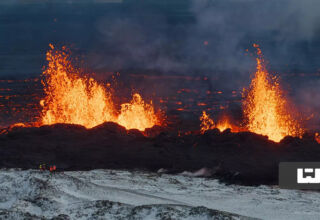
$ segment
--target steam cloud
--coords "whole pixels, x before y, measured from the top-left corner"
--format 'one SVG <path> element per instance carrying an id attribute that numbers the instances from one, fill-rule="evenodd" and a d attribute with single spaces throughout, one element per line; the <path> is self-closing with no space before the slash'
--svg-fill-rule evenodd
<path id="1" fill-rule="evenodd" d="M 4 25 L 4 34 L 0 37 L 2 54 L 11 53 L 20 50 L 27 52 L 33 48 L 32 56 L 37 51 L 45 52 L 48 42 L 73 45 L 86 53 L 92 68 L 113 71 L 131 69 L 157 70 L 162 73 L 200 74 L 206 72 L 207 75 L 215 72 L 224 71 L 230 76 L 235 72 L 247 77 L 247 73 L 254 68 L 254 60 L 249 56 L 245 56 L 245 49 L 251 49 L 252 42 L 259 43 L 272 69 L 283 71 L 315 71 L 318 67 L 320 60 L 318 53 L 320 45 L 320 2 L 316 0 L 271 0 L 267 1 L 259 0 L 188 0 L 184 1 L 172 0 L 161 1 L 155 0 L 142 1 L 132 0 L 114 4 L 94 3 L 87 0 L 83 0 L 78 3 L 74 1 L 58 1 L 51 3 L 44 2 L 40 4 L 38 0 L 28 0 L 28 4 L 22 4 L 23 1 L 11 1 L 5 4 L 1 3 L 0 16 Z M 3 60 L 4 66 L 10 63 L 11 59 Z M 39 65 L 31 60 L 27 65 Z"/>
<path id="2" fill-rule="evenodd" d="M 253 70 L 255 65 L 254 60 L 251 56 L 246 55 L 246 49 L 252 50 L 252 43 L 259 43 L 267 59 L 270 63 L 270 69 L 280 72 L 300 71 L 309 72 L 315 72 L 319 67 L 320 57 L 317 52 L 320 46 L 320 2 L 316 0 L 308 0 L 304 1 L 296 0 L 271 1 L 253 0 L 191 0 L 183 13 L 179 14 L 178 10 L 171 13 L 159 13 L 156 9 L 151 7 L 141 11 L 138 9 L 131 11 L 124 15 L 111 20 L 107 17 L 101 17 L 96 23 L 98 42 L 97 46 L 90 55 L 92 64 L 95 68 L 116 70 L 123 69 L 133 69 L 156 70 L 162 73 L 199 74 L 199 73 L 209 75 L 213 78 L 228 79 L 228 86 L 234 88 L 247 84 L 249 75 Z M 189 22 L 182 21 L 187 14 L 191 17 Z M 135 16 L 140 13 L 145 16 Z"/>

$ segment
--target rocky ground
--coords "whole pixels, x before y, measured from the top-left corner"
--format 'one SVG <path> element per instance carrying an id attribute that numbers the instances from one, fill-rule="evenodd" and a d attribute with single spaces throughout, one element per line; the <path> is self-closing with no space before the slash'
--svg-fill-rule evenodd
<path id="1" fill-rule="evenodd" d="M 203 135 L 195 133 L 182 136 L 175 132 L 159 128 L 148 129 L 146 133 L 150 136 L 147 137 L 137 130 L 128 130 L 114 123 L 105 123 L 91 129 L 87 129 L 81 126 L 61 124 L 39 127 L 15 127 L 8 130 L 2 130 L 0 137 L 0 168 L 9 168 L 37 169 L 41 163 L 52 164 L 56 165 L 58 171 L 73 171 L 99 169 L 109 169 L 144 170 L 156 172 L 161 169 L 168 173 L 180 173 L 184 171 L 193 172 L 202 168 L 207 168 L 204 175 L 208 177 L 214 177 L 226 182 L 246 185 L 273 184 L 278 184 L 278 163 L 282 161 L 318 161 L 320 157 L 320 146 L 313 138 L 306 135 L 303 139 L 287 137 L 279 143 L 269 141 L 266 137 L 247 132 L 233 133 L 227 130 L 221 133 L 217 130 L 211 130 Z"/>

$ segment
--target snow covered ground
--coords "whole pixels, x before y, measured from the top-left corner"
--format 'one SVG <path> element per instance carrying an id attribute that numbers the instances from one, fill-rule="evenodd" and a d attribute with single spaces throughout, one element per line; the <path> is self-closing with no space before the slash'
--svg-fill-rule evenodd
<path id="1" fill-rule="evenodd" d="M 308 191 L 284 190 L 274 187 L 263 186 L 257 187 L 249 187 L 221 184 L 216 180 L 178 175 L 157 174 L 153 173 L 109 170 L 99 170 L 80 172 L 70 172 L 52 173 L 33 170 L 22 171 L 18 170 L 0 170 L 0 219 L 35 219 L 39 218 L 72 219 L 252 219 L 247 217 L 263 219 L 320 219 L 320 193 Z"/>

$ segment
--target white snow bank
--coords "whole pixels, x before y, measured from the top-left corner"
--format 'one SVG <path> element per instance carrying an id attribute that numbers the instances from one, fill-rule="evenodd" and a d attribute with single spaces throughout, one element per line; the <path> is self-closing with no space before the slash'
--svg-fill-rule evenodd
<path id="1" fill-rule="evenodd" d="M 50 218 L 60 215 L 74 219 L 104 219 L 125 219 L 129 216 L 134 216 L 138 219 L 161 219 L 169 216 L 174 219 L 210 219 L 214 216 L 224 217 L 230 215 L 226 213 L 217 213 L 212 210 L 220 210 L 226 212 L 263 219 L 320 219 L 320 193 L 308 191 L 284 190 L 274 187 L 261 186 L 257 187 L 248 187 L 222 184 L 215 180 L 203 178 L 196 178 L 187 176 L 125 171 L 99 170 L 80 172 L 50 173 L 31 170 L 26 171 L 12 170 L 0 170 L 0 218 L 4 216 L 13 219 L 25 218 L 29 216 L 33 218 L 41 217 Z M 232 219 L 238 217 L 235 215 L 231 215 Z M 205 170 L 197 172 L 203 174 Z"/>

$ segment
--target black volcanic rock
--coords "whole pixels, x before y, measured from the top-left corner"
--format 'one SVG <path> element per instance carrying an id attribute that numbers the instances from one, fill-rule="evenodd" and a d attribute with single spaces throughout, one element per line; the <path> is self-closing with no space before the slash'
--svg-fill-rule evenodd
<path id="1" fill-rule="evenodd" d="M 216 129 L 208 131 L 203 134 L 195 133 L 182 136 L 158 127 L 152 128 L 143 133 L 137 130 L 127 130 L 123 127 L 116 124 L 108 122 L 90 129 L 77 125 L 60 124 L 38 127 L 14 127 L 0 134 L 0 168 L 9 168 L 37 169 L 40 163 L 53 164 L 57 166 L 58 171 L 69 170 L 85 170 L 106 168 L 111 169 L 141 169 L 155 172 L 161 168 L 166 169 L 170 173 L 179 173 L 185 171 L 195 171 L 205 167 L 214 170 L 213 175 L 228 183 L 235 183 L 248 185 L 267 184 L 278 184 L 278 163 L 284 161 L 318 161 L 320 157 L 320 145 L 309 137 L 298 138 L 286 137 L 279 143 L 268 141 L 267 137 L 248 132 L 233 133 L 229 131 L 221 132 Z M 151 136 L 145 136 L 147 132 Z"/>

